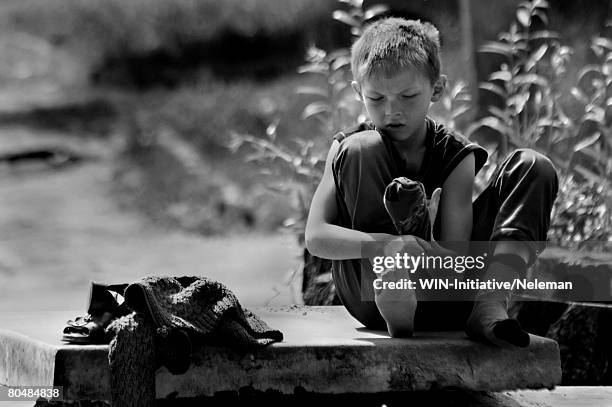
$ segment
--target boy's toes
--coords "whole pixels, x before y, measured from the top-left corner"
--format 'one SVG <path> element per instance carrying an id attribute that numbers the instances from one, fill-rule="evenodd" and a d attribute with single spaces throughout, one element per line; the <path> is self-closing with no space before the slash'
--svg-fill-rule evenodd
<path id="1" fill-rule="evenodd" d="M 392 338 L 408 338 L 413 336 L 414 331 L 414 327 L 412 326 L 395 326 L 391 324 L 387 323 L 387 327 L 389 334 Z"/>

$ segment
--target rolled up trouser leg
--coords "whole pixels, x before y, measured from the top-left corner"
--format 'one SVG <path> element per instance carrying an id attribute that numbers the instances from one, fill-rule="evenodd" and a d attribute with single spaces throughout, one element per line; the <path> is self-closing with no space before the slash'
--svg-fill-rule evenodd
<path id="1" fill-rule="evenodd" d="M 332 163 L 332 168 L 336 189 L 336 199 L 339 212 L 339 225 L 351 229 L 372 233 L 397 234 L 396 229 L 383 204 L 383 196 L 386 186 L 398 175 L 398 168 L 392 144 L 376 131 L 364 131 L 350 136 L 342 141 Z M 372 284 L 376 276 L 369 264 L 363 264 L 367 259 L 333 260 L 333 278 L 339 298 L 350 314 L 365 326 L 372 329 L 386 329 L 386 325 L 374 301 L 374 292 Z M 362 274 L 362 266 L 366 271 Z"/>
<path id="2" fill-rule="evenodd" d="M 510 281 L 515 278 L 524 278 L 529 265 L 533 264 L 538 255 L 544 248 L 550 220 L 550 216 L 558 188 L 558 180 L 556 172 L 549 159 L 541 154 L 529 149 L 520 149 L 510 154 L 499 167 L 487 188 L 474 204 L 475 211 L 472 241 L 520 241 L 530 251 L 527 265 L 518 255 L 506 254 L 504 258 L 494 256 L 490 260 L 484 276 L 484 280 Z M 508 317 L 507 310 L 512 293 L 510 290 L 498 290 L 494 292 L 479 291 L 476 295 L 474 306 L 465 328 L 467 334 L 474 339 L 488 341 L 501 346 L 528 346 L 530 337 L 522 329 L 517 321 Z M 490 244 L 490 249 L 494 250 L 494 244 Z"/>

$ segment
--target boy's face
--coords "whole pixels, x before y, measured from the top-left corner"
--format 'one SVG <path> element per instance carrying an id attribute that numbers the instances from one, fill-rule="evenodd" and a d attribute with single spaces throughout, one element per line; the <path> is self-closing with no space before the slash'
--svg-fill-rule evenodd
<path id="1" fill-rule="evenodd" d="M 353 87 L 363 102 L 370 119 L 377 128 L 396 141 L 408 140 L 425 129 L 424 122 L 430 103 L 439 100 L 443 92 L 446 78 L 442 75 L 433 86 L 426 75 L 417 69 L 413 68 L 408 68 L 396 75 L 389 78 L 383 75 L 372 75 L 362 80 L 360 84 L 353 82 Z"/>

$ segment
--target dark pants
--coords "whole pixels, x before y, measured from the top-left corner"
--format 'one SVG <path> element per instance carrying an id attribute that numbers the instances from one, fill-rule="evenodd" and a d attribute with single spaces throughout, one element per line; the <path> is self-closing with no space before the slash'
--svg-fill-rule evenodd
<path id="1" fill-rule="evenodd" d="M 556 171 L 548 158 L 531 149 L 519 149 L 510 154 L 498 168 L 487 187 L 473 203 L 473 225 L 470 241 L 492 241 L 511 240 L 524 242 L 530 249 L 530 265 L 544 248 L 550 221 L 551 210 L 557 193 L 558 183 Z M 370 233 L 398 234 L 384 206 L 382 197 L 386 186 L 396 177 L 403 176 L 398 163 L 392 157 L 398 156 L 390 150 L 395 148 L 386 140 L 375 132 L 353 134 L 342 142 L 333 162 L 333 173 L 336 184 L 341 226 Z M 386 325 L 373 301 L 362 301 L 361 274 L 361 259 L 333 261 L 333 278 L 340 299 L 351 315 L 367 327 L 373 329 L 386 329 Z M 419 302 L 415 317 L 415 330 L 462 330 L 473 305 L 470 301 L 443 302 L 437 301 Z M 374 278 L 374 272 L 363 282 L 365 290 L 373 290 L 371 282 Z M 434 237 L 439 238 L 441 217 L 439 211 L 434 230 Z M 434 186 L 426 186 L 429 195 Z"/>

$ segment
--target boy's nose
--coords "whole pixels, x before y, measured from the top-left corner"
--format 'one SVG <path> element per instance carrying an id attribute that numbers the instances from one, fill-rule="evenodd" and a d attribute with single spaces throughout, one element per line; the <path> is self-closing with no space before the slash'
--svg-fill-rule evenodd
<path id="1" fill-rule="evenodd" d="M 400 114 L 400 110 L 397 99 L 393 98 L 388 98 L 385 104 L 385 115 L 388 117 L 392 117 Z"/>

